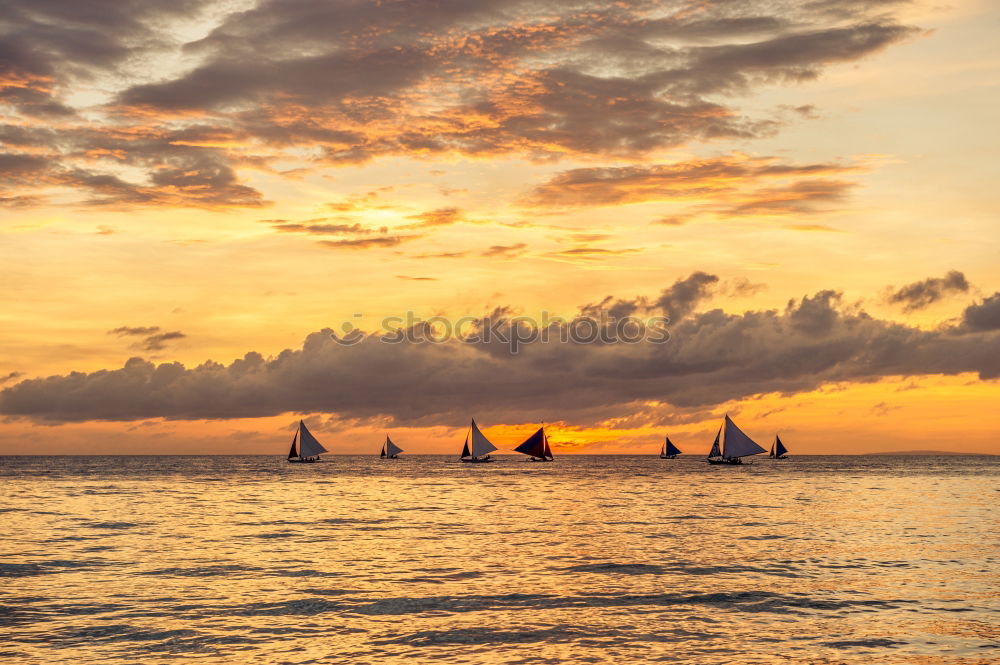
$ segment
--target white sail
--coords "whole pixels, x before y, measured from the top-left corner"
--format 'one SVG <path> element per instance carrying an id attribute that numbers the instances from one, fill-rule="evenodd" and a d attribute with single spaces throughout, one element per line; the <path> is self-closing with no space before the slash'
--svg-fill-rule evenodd
<path id="1" fill-rule="evenodd" d="M 404 451 L 394 443 L 393 443 L 389 437 L 387 436 L 385 447 L 385 452 L 387 456 L 391 456 L 396 455 Z"/>
<path id="2" fill-rule="evenodd" d="M 310 457 L 318 455 L 322 453 L 328 452 L 311 433 L 304 424 L 304 422 L 300 421 L 299 430 L 299 453 L 300 457 Z"/>
<path id="3" fill-rule="evenodd" d="M 482 434 L 473 418 L 472 423 L 472 440 L 471 453 L 473 457 L 480 457 L 498 449 Z"/>
<path id="4" fill-rule="evenodd" d="M 723 452 L 723 456 L 733 458 L 758 454 L 768 452 L 760 446 L 739 429 L 727 414 L 725 418 Z"/>

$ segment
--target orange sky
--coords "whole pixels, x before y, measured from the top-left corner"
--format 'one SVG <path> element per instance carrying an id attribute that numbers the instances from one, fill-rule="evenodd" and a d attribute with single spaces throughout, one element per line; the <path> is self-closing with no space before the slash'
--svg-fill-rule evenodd
<path id="1" fill-rule="evenodd" d="M 95 18 L 56 0 L 10 16 L 0 74 L 0 389 L 0 453 L 281 453 L 299 416 L 336 452 L 369 452 L 387 431 L 413 452 L 451 452 L 473 414 L 503 446 L 514 446 L 540 420 L 551 424 L 553 445 L 567 452 L 654 452 L 666 433 L 685 451 L 706 451 L 724 412 L 765 446 L 779 430 L 793 452 L 821 454 L 920 449 L 999 453 L 1000 263 L 995 242 L 998 67 L 993 31 L 1000 13 L 992 3 L 856 3 L 849 16 L 832 3 L 587 3 L 501 2 L 489 6 L 343 3 L 305 8 L 276 2 L 205 3 L 194 13 L 180 0 L 142 9 L 119 6 Z M 420 318 L 608 315 L 669 316 L 670 341 L 660 345 L 533 345 L 515 356 L 484 344 L 388 345 L 373 338 L 353 348 L 333 345 L 324 329 L 380 331 L 380 320 L 409 313 Z"/>

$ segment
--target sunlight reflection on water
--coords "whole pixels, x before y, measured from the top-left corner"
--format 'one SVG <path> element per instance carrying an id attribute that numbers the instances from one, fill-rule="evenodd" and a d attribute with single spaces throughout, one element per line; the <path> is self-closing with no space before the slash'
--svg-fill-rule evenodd
<path id="1" fill-rule="evenodd" d="M 5 635 L 0 658 L 20 663 L 175 662 L 195 657 L 202 663 L 422 662 L 497 663 L 687 662 L 698 663 L 979 663 L 996 656 L 1000 641 L 995 504 L 1000 486 L 1000 459 L 977 457 L 802 457 L 739 468 L 710 467 L 697 458 L 664 461 L 648 456 L 565 457 L 545 466 L 503 456 L 493 465 L 464 465 L 442 456 L 409 456 L 396 461 L 332 456 L 320 465 L 288 465 L 279 457 L 125 457 L 0 458 L 4 534 L 0 552 L 0 624 Z"/>

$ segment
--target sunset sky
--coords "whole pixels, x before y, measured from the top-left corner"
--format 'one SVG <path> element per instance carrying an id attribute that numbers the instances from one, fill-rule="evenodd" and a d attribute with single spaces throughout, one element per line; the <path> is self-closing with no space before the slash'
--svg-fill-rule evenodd
<path id="1" fill-rule="evenodd" d="M 666 433 L 684 452 L 705 454 L 725 412 L 765 447 L 779 431 L 793 455 L 927 449 L 1000 454 L 999 50 L 1000 4 L 984 1 L 647 2 L 194 0 L 0 1 L 0 454 L 129 453 L 284 453 L 299 417 L 333 453 L 377 453 L 386 431 L 408 452 L 458 453 L 471 416 L 502 449 L 515 446 L 544 421 L 556 452 L 656 452 Z M 514 355 L 501 343 L 387 344 L 379 322 L 411 312 L 418 318 L 585 316 L 669 317 L 669 342 L 625 344 L 528 343 Z M 367 334 L 357 345 L 337 344 L 347 324 Z"/>

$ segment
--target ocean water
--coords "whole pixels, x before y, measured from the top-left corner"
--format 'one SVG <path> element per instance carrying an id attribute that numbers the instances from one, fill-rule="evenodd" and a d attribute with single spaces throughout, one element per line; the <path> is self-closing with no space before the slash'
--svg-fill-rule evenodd
<path id="1" fill-rule="evenodd" d="M 508 456 L 486 465 L 461 464 L 446 456 L 406 456 L 396 461 L 333 455 L 319 465 L 290 465 L 280 457 L 149 457 L 0 457 L 0 661 L 26 665 L 57 663 L 258 663 L 270 665 L 316 663 L 906 663 L 932 665 L 1000 662 L 1000 457 L 797 457 L 740 468 L 711 467 L 695 457 L 664 461 L 652 456 L 561 457 L 551 464 L 533 464 Z"/>

